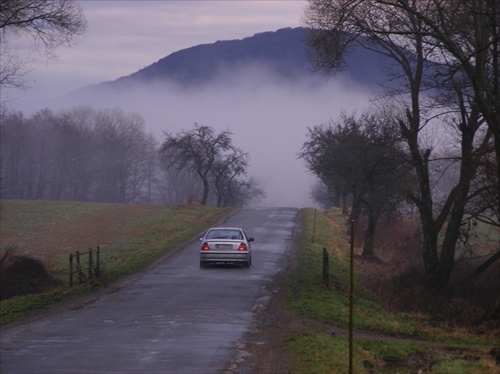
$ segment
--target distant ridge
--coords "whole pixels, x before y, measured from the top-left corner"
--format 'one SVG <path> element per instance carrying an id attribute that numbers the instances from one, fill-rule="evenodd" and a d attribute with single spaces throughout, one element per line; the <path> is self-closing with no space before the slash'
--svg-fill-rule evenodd
<path id="1" fill-rule="evenodd" d="M 283 77 L 297 77 L 311 72 L 312 68 L 307 60 L 305 44 L 306 29 L 302 28 L 290 29 L 279 29 L 275 32 L 265 32 L 239 40 L 232 40 L 218 41 L 212 44 L 199 45 L 173 53 L 155 63 L 121 79 L 136 79 L 145 82 L 160 79 L 169 79 L 181 84 L 195 84 L 202 83 L 212 78 L 219 73 L 224 72 L 239 71 L 242 66 L 257 63 L 266 67 L 270 70 Z"/>
<path id="2" fill-rule="evenodd" d="M 227 40 L 195 46 L 175 52 L 136 72 L 118 79 L 82 88 L 73 93 L 105 90 L 132 86 L 143 83 L 153 83 L 172 82 L 182 87 L 191 87 L 204 84 L 219 78 L 222 72 L 226 78 L 244 72 L 247 67 L 256 66 L 264 68 L 278 78 L 292 81 L 314 76 L 320 77 L 322 73 L 315 71 L 308 57 L 308 48 L 305 43 L 307 38 L 308 28 L 286 28 L 271 32 L 264 32 L 239 40 Z M 372 85 L 383 77 L 384 71 L 388 66 L 388 62 L 378 54 L 360 49 L 353 52 L 348 58 L 349 69 L 341 73 L 362 85 Z"/>

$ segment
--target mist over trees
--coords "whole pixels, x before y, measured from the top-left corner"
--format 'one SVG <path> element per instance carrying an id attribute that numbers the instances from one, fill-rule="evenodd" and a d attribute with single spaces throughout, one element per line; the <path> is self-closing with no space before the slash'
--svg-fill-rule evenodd
<path id="1" fill-rule="evenodd" d="M 471 1 L 411 1 L 396 0 L 384 1 L 310 0 L 305 15 L 305 21 L 311 29 L 309 43 L 317 67 L 331 73 L 347 68 L 345 58 L 353 49 L 368 49 L 393 59 L 393 68 L 388 74 L 384 96 L 400 107 L 395 116 L 401 137 L 405 143 L 416 177 L 416 189 L 407 191 L 407 197 L 418 209 L 423 235 L 423 261 L 429 286 L 437 290 L 445 290 L 454 269 L 457 245 L 462 236 L 464 220 L 470 219 L 472 199 L 477 205 L 489 201 L 481 210 L 483 216 L 498 217 L 498 200 L 490 197 L 500 195 L 499 179 L 500 171 L 500 140 L 499 40 L 500 3 L 491 0 Z M 445 159 L 458 170 L 445 194 L 434 188 L 440 177 L 435 178 L 435 165 Z M 449 152 L 445 154 L 432 137 L 433 132 L 446 140 Z M 489 171 L 487 180 L 478 173 L 485 170 Z"/>
<path id="2" fill-rule="evenodd" d="M 144 119 L 136 113 L 127 114 L 118 108 L 98 110 L 87 107 L 78 107 L 57 114 L 48 109 L 38 111 L 30 118 L 25 118 L 22 113 L 3 112 L 0 128 L 0 153 L 1 197 L 11 199 L 71 200 L 116 203 L 176 204 L 186 199 L 201 197 L 200 192 L 206 192 L 206 201 L 218 205 L 245 205 L 257 200 L 263 195 L 257 184 L 236 177 L 246 173 L 247 155 L 235 148 L 233 154 L 214 154 L 213 169 L 207 182 L 209 187 L 214 186 L 212 194 L 201 189 L 196 169 L 185 167 L 176 170 L 166 162 L 164 152 L 160 152 L 159 144 L 152 135 L 146 133 Z M 227 141 L 231 144 L 229 134 Z M 211 128 L 203 127 L 213 132 Z"/>

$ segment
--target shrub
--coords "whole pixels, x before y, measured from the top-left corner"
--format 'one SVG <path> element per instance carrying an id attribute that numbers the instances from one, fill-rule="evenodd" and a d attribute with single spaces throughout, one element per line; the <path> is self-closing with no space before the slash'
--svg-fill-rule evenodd
<path id="1" fill-rule="evenodd" d="M 17 255 L 18 250 L 17 247 L 10 247 L 1 251 L 0 260 L 0 300 L 8 299 L 15 296 L 41 292 L 47 288 L 57 283 L 48 273 L 44 265 L 38 260 L 32 257 L 24 255 Z"/>

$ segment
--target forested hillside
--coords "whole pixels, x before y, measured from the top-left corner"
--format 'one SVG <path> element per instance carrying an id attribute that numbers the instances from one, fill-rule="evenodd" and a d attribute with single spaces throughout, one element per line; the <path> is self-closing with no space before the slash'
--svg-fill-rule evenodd
<path id="1" fill-rule="evenodd" d="M 92 92 L 97 93 L 108 90 L 124 88 L 131 89 L 139 85 L 149 83 L 173 83 L 178 86 L 192 88 L 223 79 L 232 79 L 253 70 L 255 75 L 263 71 L 270 73 L 276 81 L 283 80 L 292 82 L 310 78 L 324 79 L 324 75 L 315 69 L 310 58 L 310 51 L 306 41 L 309 35 L 308 28 L 284 28 L 273 32 L 259 33 L 240 40 L 222 40 L 215 43 L 199 45 L 175 52 L 136 72 L 116 80 L 85 87 L 72 94 L 77 96 L 87 94 Z M 348 58 L 351 69 L 343 74 L 358 83 L 369 86 L 382 79 L 390 66 L 388 58 L 371 51 L 358 50 L 353 52 Z"/>

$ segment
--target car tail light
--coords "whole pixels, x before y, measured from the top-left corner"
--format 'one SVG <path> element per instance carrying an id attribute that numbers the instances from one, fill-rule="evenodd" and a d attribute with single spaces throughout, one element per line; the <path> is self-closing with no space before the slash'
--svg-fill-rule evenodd
<path id="1" fill-rule="evenodd" d="M 210 250 L 210 248 L 208 244 L 208 243 L 205 242 L 205 244 L 204 242 L 201 248 L 201 250 L 205 251 Z"/>
<path id="2" fill-rule="evenodd" d="M 247 247 L 245 243 L 241 243 L 239 247 L 238 246 L 238 251 L 246 251 L 247 249 Z"/>

